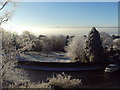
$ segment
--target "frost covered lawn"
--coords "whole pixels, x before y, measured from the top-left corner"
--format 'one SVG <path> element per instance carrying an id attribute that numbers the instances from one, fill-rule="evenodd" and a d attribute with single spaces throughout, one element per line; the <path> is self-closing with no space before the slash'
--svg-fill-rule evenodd
<path id="1" fill-rule="evenodd" d="M 19 60 L 25 61 L 23 60 L 32 61 L 46 62 L 70 62 L 70 58 L 69 58 L 64 54 L 66 53 L 60 52 L 53 52 L 49 54 L 48 53 L 48 57 L 46 54 L 38 52 L 27 52 L 23 53 L 20 53 L 19 56 L 18 54 L 16 58 Z"/>

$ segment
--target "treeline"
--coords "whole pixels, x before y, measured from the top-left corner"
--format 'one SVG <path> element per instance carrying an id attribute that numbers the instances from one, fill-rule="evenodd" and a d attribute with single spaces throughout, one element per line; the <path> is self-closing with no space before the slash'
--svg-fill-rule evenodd
<path id="1" fill-rule="evenodd" d="M 43 52 L 47 54 L 48 54 L 52 52 L 66 52 L 67 56 L 71 58 L 71 59 L 75 61 L 86 62 L 92 62 L 101 61 L 109 58 L 110 60 L 114 58 L 113 56 L 116 55 L 118 55 L 117 58 L 119 61 L 120 44 L 120 40 L 119 36 L 115 36 L 115 35 L 112 36 L 105 32 L 98 32 L 95 27 L 93 27 L 88 35 L 80 36 L 65 36 L 61 35 L 57 36 L 48 36 L 42 35 L 36 36 L 31 33 L 27 31 L 24 31 L 23 34 L 19 35 L 18 35 L 14 33 L 8 32 L 4 30 L 2 30 L 0 31 L 2 36 L 2 48 L 3 48 L 5 53 L 7 53 L 13 51 L 13 52 L 16 51 L 22 53 L 31 51 L 36 52 Z"/>
<path id="2" fill-rule="evenodd" d="M 87 63 L 85 62 L 106 62 L 110 61 L 115 62 L 120 62 L 120 40 L 119 36 L 114 36 L 114 35 L 112 36 L 105 32 L 100 32 L 99 34 L 99 32 L 94 26 L 89 33 L 88 36 L 75 36 L 68 44 L 65 49 L 66 49 L 67 55 L 74 61 L 83 62 Z"/>
<path id="3" fill-rule="evenodd" d="M 67 44 L 69 40 L 67 40 L 74 37 L 70 36 L 65 36 L 61 35 L 55 36 L 48 36 L 42 35 L 36 36 L 31 33 L 27 31 L 24 31 L 23 34 L 19 35 L 18 34 L 9 32 L 2 29 L 0 31 L 2 38 L 2 47 L 6 50 L 5 52 L 7 53 L 7 48 L 9 47 L 8 51 L 10 51 L 10 49 L 13 49 L 19 52 L 27 52 L 32 51 L 39 52 L 43 52 L 47 53 L 54 52 L 58 51 L 65 52 L 64 48 Z"/>

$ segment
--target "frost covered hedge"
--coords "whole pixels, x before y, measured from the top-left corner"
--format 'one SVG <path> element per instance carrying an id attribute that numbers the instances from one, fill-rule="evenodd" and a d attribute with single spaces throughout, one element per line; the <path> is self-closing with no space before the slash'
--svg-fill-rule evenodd
<path id="1" fill-rule="evenodd" d="M 35 84 L 34 82 L 34 84 L 32 83 L 31 82 L 28 86 L 28 88 L 50 88 L 54 89 L 67 88 L 80 88 L 82 84 L 81 80 L 79 79 L 71 79 L 73 78 L 69 75 L 67 75 L 63 73 L 61 74 L 56 75 L 58 76 L 53 76 L 52 78 L 48 78 L 48 82 L 45 83 L 45 82 Z M 25 88 L 24 85 L 23 88 Z"/>

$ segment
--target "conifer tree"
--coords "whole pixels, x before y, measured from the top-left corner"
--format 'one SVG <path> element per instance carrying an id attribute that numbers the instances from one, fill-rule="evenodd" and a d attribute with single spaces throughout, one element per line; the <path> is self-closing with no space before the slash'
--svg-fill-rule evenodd
<path id="1" fill-rule="evenodd" d="M 90 62 L 98 62 L 103 60 L 103 53 L 104 55 L 103 50 L 102 42 L 100 38 L 100 33 L 95 29 L 97 28 L 93 27 L 90 32 L 88 36 L 88 38 L 86 42 L 86 55 L 88 58 Z"/>

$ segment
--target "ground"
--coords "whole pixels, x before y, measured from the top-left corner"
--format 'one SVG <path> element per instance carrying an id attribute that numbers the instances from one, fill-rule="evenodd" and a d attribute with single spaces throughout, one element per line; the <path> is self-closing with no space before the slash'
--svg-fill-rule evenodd
<path id="1" fill-rule="evenodd" d="M 53 52 L 49 54 L 48 53 L 48 57 L 46 54 L 38 52 L 26 52 L 24 53 L 19 53 L 21 54 L 17 55 L 17 59 L 20 60 L 25 60 L 34 61 L 47 62 L 70 62 L 70 58 L 69 58 L 64 54 L 66 53 L 60 52 Z"/>
<path id="2" fill-rule="evenodd" d="M 75 72 L 71 71 L 65 71 L 65 74 L 70 75 L 74 78 L 81 79 L 82 79 L 82 87 L 85 88 L 118 88 L 120 83 L 119 75 L 115 74 L 115 75 L 106 76 L 104 72 L 104 70 L 102 71 L 73 71 Z M 53 52 L 47 56 L 46 54 L 35 52 L 25 52 L 27 53 L 23 53 L 16 57 L 20 60 L 30 60 L 44 62 L 70 62 L 70 59 L 64 54 L 66 53 L 56 52 L 58 53 L 54 52 Z M 26 70 L 26 72 L 28 76 L 30 81 L 33 82 L 37 83 L 38 82 L 46 81 L 48 77 L 49 78 L 50 78 L 57 74 L 61 73 L 63 72 L 57 72 L 59 71 L 55 72 L 48 71 L 46 72 L 47 71 L 31 70 Z"/>

